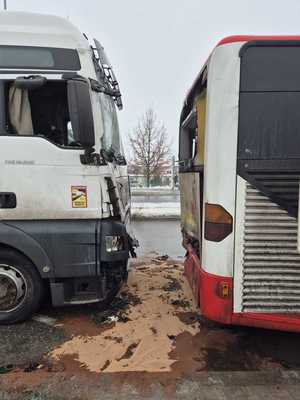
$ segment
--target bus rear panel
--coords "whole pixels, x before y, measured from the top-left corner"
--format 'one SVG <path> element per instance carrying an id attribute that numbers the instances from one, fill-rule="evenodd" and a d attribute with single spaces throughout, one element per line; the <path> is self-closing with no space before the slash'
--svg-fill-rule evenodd
<path id="1" fill-rule="evenodd" d="M 186 274 L 197 298 L 203 315 L 213 320 L 228 324 L 239 324 L 300 332 L 300 254 L 298 250 L 298 208 L 300 165 L 300 37 L 233 37 L 225 39 L 215 48 L 187 96 L 181 115 L 180 134 L 180 175 L 181 189 L 183 243 L 188 252 L 185 263 Z M 198 105 L 205 98 L 205 114 Z"/>

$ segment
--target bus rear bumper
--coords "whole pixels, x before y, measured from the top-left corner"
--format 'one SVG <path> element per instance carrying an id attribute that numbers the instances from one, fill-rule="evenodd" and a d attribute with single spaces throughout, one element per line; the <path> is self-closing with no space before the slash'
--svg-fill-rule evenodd
<path id="1" fill-rule="evenodd" d="M 296 332 L 300 332 L 300 314 L 287 315 L 275 314 L 251 313 L 233 313 L 233 279 L 230 277 L 219 276 L 208 273 L 201 267 L 200 261 L 190 245 L 187 248 L 188 253 L 184 264 L 185 270 L 185 274 L 193 291 L 195 298 L 203 316 L 209 319 L 223 324 L 234 325 L 240 325 L 263 328 L 286 331 Z"/>

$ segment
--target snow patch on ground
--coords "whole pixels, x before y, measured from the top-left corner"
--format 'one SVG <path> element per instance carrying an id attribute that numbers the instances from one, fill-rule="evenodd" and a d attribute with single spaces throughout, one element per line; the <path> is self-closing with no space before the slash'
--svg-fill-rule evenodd
<path id="1" fill-rule="evenodd" d="M 162 202 L 158 203 L 152 202 L 136 202 L 132 204 L 132 217 L 136 219 L 157 218 L 173 218 L 179 219 L 180 215 L 180 202 Z"/>

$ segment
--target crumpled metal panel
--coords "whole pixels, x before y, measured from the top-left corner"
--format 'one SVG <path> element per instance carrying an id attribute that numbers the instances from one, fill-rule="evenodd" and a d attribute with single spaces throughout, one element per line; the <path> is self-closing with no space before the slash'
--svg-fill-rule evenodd
<path id="1" fill-rule="evenodd" d="M 200 220 L 200 194 L 199 177 L 199 173 L 181 173 L 179 177 L 180 187 L 181 214 L 181 226 L 184 230 L 188 234 L 193 237 L 199 239 L 201 233 Z"/>

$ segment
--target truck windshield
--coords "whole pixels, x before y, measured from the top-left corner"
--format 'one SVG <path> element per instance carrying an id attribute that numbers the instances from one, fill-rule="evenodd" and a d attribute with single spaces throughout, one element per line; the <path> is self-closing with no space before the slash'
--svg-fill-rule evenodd
<path id="1" fill-rule="evenodd" d="M 29 46 L 0 46 L 0 68 L 44 69 L 51 70 L 68 70 L 77 71 L 81 69 L 79 57 L 77 51 L 73 49 L 57 48 L 31 47 Z"/>
<path id="2" fill-rule="evenodd" d="M 99 96 L 100 105 L 102 113 L 103 124 L 104 132 L 102 138 L 102 148 L 106 150 L 112 149 L 117 153 L 122 154 L 122 146 L 120 138 L 119 127 L 118 122 L 115 105 L 113 99 L 107 95 L 101 93 Z"/>

